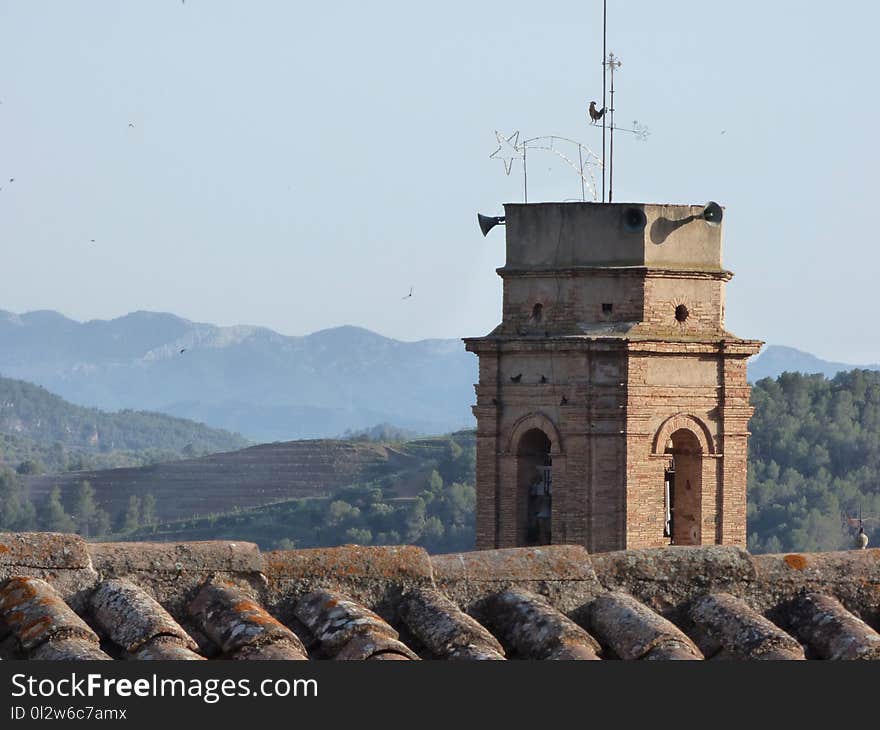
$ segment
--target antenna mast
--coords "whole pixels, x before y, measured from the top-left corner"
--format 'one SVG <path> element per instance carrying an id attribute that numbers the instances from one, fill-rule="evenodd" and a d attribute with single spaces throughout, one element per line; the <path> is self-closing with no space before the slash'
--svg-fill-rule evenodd
<path id="1" fill-rule="evenodd" d="M 606 63 L 605 65 L 606 55 L 607 23 L 607 0 L 603 0 L 603 59 L 602 63 L 603 69 L 603 82 L 602 105 L 603 110 L 606 109 Z M 605 202 L 606 152 L 606 119 L 604 113 L 602 119 L 602 202 Z"/>
<path id="2" fill-rule="evenodd" d="M 614 133 L 614 71 L 621 66 L 621 63 L 611 51 L 607 57 L 607 61 L 606 65 L 610 72 L 610 106 L 609 110 L 610 116 L 610 128 L 609 175 L 608 202 L 612 202 L 613 198 L 613 161 L 614 147 L 613 143 Z"/>

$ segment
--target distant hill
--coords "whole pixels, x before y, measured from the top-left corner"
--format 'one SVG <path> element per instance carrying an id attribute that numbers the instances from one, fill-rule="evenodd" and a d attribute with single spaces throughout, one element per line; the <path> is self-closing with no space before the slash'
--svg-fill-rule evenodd
<path id="1" fill-rule="evenodd" d="M 393 498 L 414 497 L 424 488 L 433 463 L 449 439 L 420 439 L 400 446 L 363 441 L 327 440 L 307 440 L 259 445 L 240 450 L 145 467 L 71 472 L 63 474 L 23 477 L 30 497 L 39 504 L 54 487 L 60 487 L 63 501 L 70 503 L 76 486 L 86 479 L 94 486 L 96 502 L 113 516 L 123 512 L 131 496 L 143 497 L 149 493 L 156 499 L 156 517 L 161 523 L 254 508 L 294 499 L 326 497 L 340 488 L 382 481 Z M 473 434 L 465 433 L 458 439 L 473 445 Z"/>
<path id="2" fill-rule="evenodd" d="M 121 454 L 144 454 L 148 451 L 156 458 L 168 459 L 236 449 L 248 444 L 242 436 L 163 414 L 138 411 L 110 413 L 71 404 L 41 387 L 23 381 L 0 377 L 0 461 L 14 467 L 22 461 L 29 459 L 39 460 L 50 469 L 61 470 L 68 467 L 72 459 L 109 466 L 120 462 Z M 138 463 L 138 458 L 130 459 L 128 463 Z"/>
<path id="3" fill-rule="evenodd" d="M 477 378 L 477 357 L 465 351 L 460 340 L 396 341 L 357 327 L 339 327 L 300 337 L 287 337 L 265 328 L 247 326 L 225 327 L 196 323 L 166 313 L 136 312 L 110 321 L 98 320 L 81 323 L 49 310 L 17 315 L 0 310 L 0 373 L 40 384 L 75 403 L 111 410 L 146 409 L 188 418 L 242 434 L 257 441 L 326 437 L 385 423 L 420 433 L 441 433 L 472 425 L 473 384 Z"/>
<path id="4" fill-rule="evenodd" d="M 757 356 L 751 359 L 748 365 L 748 378 L 751 383 L 767 377 L 776 378 L 784 372 L 794 372 L 806 374 L 821 374 L 832 379 L 839 372 L 852 370 L 858 368 L 868 370 L 880 370 L 880 364 L 862 365 L 857 365 L 826 361 L 808 353 L 790 347 L 775 345 L 769 345 Z"/>
<path id="5" fill-rule="evenodd" d="M 477 360 L 458 339 L 400 342 L 361 328 L 344 326 L 299 337 L 284 336 L 266 328 L 247 326 L 226 327 L 197 323 L 167 313 L 137 312 L 112 320 L 75 321 L 49 310 L 18 315 L 0 310 L 0 374 L 35 382 L 73 402 L 109 410 L 130 409 L 158 411 L 239 433 L 255 441 L 286 441 L 296 439 L 329 438 L 386 423 L 416 434 L 444 433 L 472 426 L 473 385 L 477 379 Z M 785 372 L 820 373 L 829 377 L 855 367 L 880 370 L 880 365 L 859 366 L 826 361 L 794 348 L 771 345 L 749 363 L 749 379 L 753 382 Z"/>

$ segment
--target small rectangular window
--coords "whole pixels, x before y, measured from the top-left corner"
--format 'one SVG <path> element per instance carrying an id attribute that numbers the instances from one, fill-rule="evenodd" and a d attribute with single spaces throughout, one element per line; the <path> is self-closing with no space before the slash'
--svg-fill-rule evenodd
<path id="1" fill-rule="evenodd" d="M 613 310 L 613 304 L 611 303 L 603 303 L 602 306 L 602 310 L 603 314 L 611 314 Z"/>

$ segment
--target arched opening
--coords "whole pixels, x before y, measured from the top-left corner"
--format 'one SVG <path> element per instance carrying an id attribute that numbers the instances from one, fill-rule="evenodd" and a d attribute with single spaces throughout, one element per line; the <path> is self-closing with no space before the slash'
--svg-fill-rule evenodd
<path id="1" fill-rule="evenodd" d="M 703 451 L 699 440 L 693 432 L 683 428 L 673 432 L 666 443 L 665 453 L 670 458 L 664 473 L 664 502 L 666 513 L 664 528 L 664 537 L 668 538 L 671 545 L 701 545 L 700 521 L 702 482 L 702 465 Z"/>
<path id="2" fill-rule="evenodd" d="M 517 459 L 517 487 L 520 523 L 525 528 L 519 533 L 525 537 L 523 543 L 528 546 L 551 544 L 551 494 L 552 488 L 551 465 L 551 441 L 543 431 L 535 427 L 525 432 L 519 442 L 516 455 Z"/>

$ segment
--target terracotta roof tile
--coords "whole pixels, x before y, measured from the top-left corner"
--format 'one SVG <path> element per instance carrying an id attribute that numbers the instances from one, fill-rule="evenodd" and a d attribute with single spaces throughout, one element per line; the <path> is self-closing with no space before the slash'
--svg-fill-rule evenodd
<path id="1" fill-rule="evenodd" d="M 579 546 L 551 546 L 429 556 L 418 547 L 357 547 L 260 553 L 254 544 L 222 541 L 178 544 L 88 544 L 75 535 L 0 534 L 0 658 L 105 659 L 112 657 L 135 659 L 362 659 L 371 660 L 536 658 L 549 659 L 627 659 L 774 658 L 835 658 L 880 659 L 880 551 L 753 556 L 740 549 L 721 546 L 628 551 L 591 555 Z"/>
<path id="2" fill-rule="evenodd" d="M 409 629 L 435 657 L 449 659 L 504 660 L 504 650 L 496 638 L 472 617 L 465 613 L 452 601 L 437 589 L 416 589 L 402 598 L 398 611 L 403 621 Z"/>
<path id="3" fill-rule="evenodd" d="M 211 638 L 229 658 L 279 658 L 303 660 L 309 658 L 300 638 L 275 618 L 260 605 L 257 597 L 249 590 L 230 582 L 222 581 L 205 584 L 190 605 L 189 610 L 205 634 Z"/>
<path id="4" fill-rule="evenodd" d="M 542 597 L 520 590 L 509 590 L 488 596 L 483 610 L 490 624 L 505 646 L 522 658 L 537 659 L 598 659 L 602 647 L 588 632 L 551 605 Z"/>
<path id="5" fill-rule="evenodd" d="M 703 596 L 695 601 L 688 612 L 693 625 L 693 633 L 705 655 L 712 658 L 779 660 L 801 660 L 805 658 L 803 647 L 791 636 L 753 609 L 743 600 L 724 592 L 718 592 Z"/>
<path id="6" fill-rule="evenodd" d="M 796 598 L 791 604 L 789 622 L 796 636 L 807 645 L 819 658 L 835 660 L 868 660 L 880 660 L 880 635 L 863 621 L 847 610 L 835 597 L 816 593 L 804 593 Z"/>
<path id="7" fill-rule="evenodd" d="M 672 623 L 626 593 L 618 592 L 608 592 L 598 597 L 593 603 L 590 610 L 591 625 L 595 635 L 621 659 L 644 659 L 695 660 L 702 659 L 703 655 L 691 639 Z"/>
<path id="8" fill-rule="evenodd" d="M 295 612 L 298 619 L 307 626 L 325 654 L 335 659 L 369 659 L 381 654 L 390 653 L 417 660 L 417 655 L 399 640 L 399 633 L 377 614 L 340 593 L 325 591 L 315 591 L 303 597 L 296 605 Z"/>

